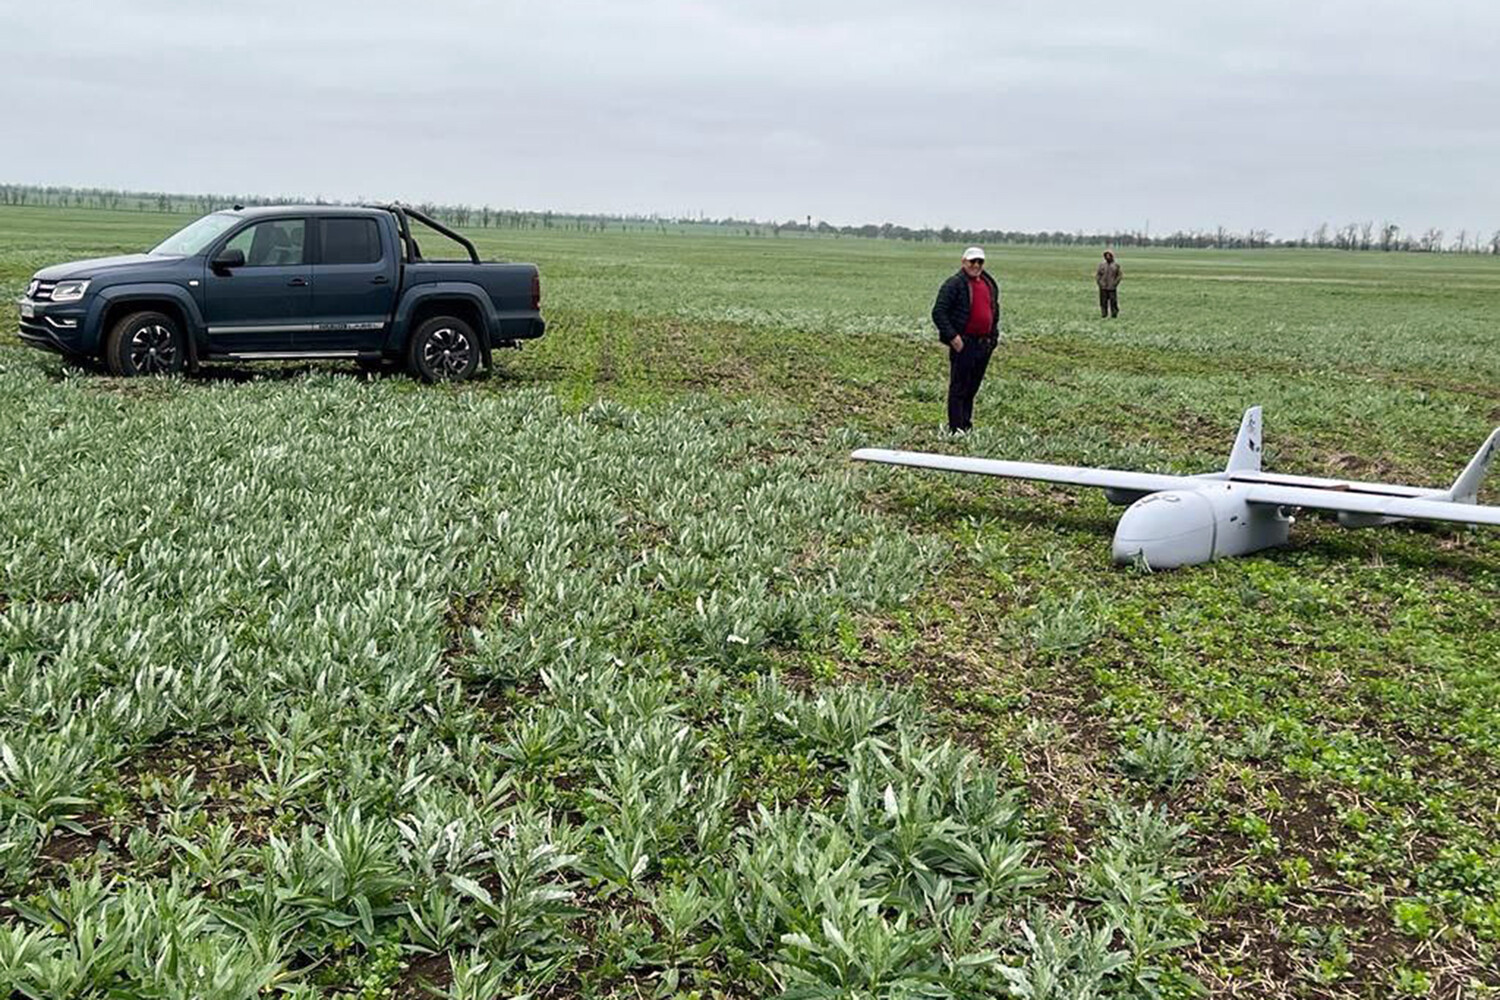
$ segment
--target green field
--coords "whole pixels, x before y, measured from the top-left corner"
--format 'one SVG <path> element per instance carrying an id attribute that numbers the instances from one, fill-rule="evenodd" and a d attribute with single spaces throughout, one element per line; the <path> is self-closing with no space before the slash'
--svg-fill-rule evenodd
<path id="1" fill-rule="evenodd" d="M 866 444 L 1182 473 L 1222 467 L 1245 406 L 1264 405 L 1268 468 L 1445 486 L 1500 419 L 1500 259 L 1464 255 L 1138 250 L 1122 254 L 1121 319 L 1097 318 L 1090 252 L 990 247 L 1007 329 L 966 439 L 942 434 L 946 363 L 925 317 L 960 248 L 863 240 L 472 230 L 482 254 L 540 264 L 549 332 L 478 382 L 441 388 L 331 365 L 218 368 L 177 380 L 117 381 L 0 339 L 0 994 L 28 997 L 882 997 L 1500 996 L 1500 532 L 1414 525 L 1355 532 L 1303 515 L 1286 550 L 1165 574 L 1111 567 L 1108 548 L 1117 512 L 1096 492 L 850 466 L 848 450 Z M 189 220 L 183 216 L 0 207 L 0 292 L 8 302 L 44 264 L 143 248 Z M 1479 499 L 1500 504 L 1500 476 Z"/>

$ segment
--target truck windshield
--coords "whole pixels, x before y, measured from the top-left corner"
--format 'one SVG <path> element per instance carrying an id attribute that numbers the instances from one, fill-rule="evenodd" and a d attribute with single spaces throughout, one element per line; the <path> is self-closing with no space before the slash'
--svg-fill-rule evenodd
<path id="1" fill-rule="evenodd" d="M 213 240 L 239 221 L 239 216 L 221 213 L 215 213 L 201 218 L 180 230 L 149 251 L 152 255 L 177 256 L 192 256 L 204 250 Z"/>

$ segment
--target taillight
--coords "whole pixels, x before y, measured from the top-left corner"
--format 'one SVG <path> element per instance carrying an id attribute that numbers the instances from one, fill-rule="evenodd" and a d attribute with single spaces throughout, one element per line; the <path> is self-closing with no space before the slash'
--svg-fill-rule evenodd
<path id="1" fill-rule="evenodd" d="M 534 310 L 539 310 L 541 301 L 541 290 L 540 277 L 538 272 L 534 272 L 531 278 L 531 308 Z"/>

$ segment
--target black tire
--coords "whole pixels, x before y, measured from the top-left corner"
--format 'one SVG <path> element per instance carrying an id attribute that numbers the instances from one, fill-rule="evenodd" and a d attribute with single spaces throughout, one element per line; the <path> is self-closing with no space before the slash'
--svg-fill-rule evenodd
<path id="1" fill-rule="evenodd" d="M 143 311 L 124 316 L 113 325 L 106 338 L 104 360 L 109 373 L 116 376 L 159 375 L 180 373 L 186 365 L 186 342 L 177 321 L 168 315 L 154 311 Z"/>
<path id="2" fill-rule="evenodd" d="M 427 382 L 457 382 L 470 378 L 478 368 L 481 351 L 479 338 L 472 328 L 463 320 L 450 316 L 437 316 L 424 321 L 410 336 L 407 352 L 407 366 L 413 374 Z"/>

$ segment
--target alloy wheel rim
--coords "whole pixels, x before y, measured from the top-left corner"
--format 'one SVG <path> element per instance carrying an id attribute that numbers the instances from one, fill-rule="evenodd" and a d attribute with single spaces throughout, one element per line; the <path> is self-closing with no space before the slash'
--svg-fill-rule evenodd
<path id="1" fill-rule="evenodd" d="M 136 329 L 130 340 L 129 357 L 132 366 L 137 372 L 155 374 L 173 371 L 175 367 L 177 348 L 175 336 L 171 330 L 159 324 L 148 324 Z"/>
<path id="2" fill-rule="evenodd" d="M 463 332 L 451 327 L 445 327 L 430 333 L 423 346 L 423 360 L 428 369 L 438 378 L 444 380 L 456 379 L 466 372 L 472 357 L 472 345 L 468 336 Z"/>

